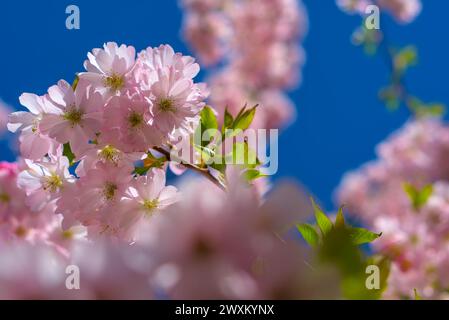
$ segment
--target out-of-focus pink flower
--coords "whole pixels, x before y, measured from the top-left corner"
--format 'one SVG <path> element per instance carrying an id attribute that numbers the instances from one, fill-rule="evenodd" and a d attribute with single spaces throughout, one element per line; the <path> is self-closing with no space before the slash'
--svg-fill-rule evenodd
<path id="1" fill-rule="evenodd" d="M 349 13 L 356 13 L 364 15 L 366 10 L 367 6 L 372 5 L 378 5 L 381 9 L 389 12 L 398 21 L 402 23 L 409 23 L 413 21 L 420 13 L 422 9 L 422 5 L 420 0 L 337 0 L 337 5 L 343 10 Z"/>
<path id="2" fill-rule="evenodd" d="M 261 206 L 258 193 L 241 182 L 238 173 L 229 173 L 229 194 L 225 193 L 208 182 L 200 180 L 194 180 L 182 185 L 183 199 L 179 204 L 167 208 L 163 214 L 154 217 L 151 224 L 142 230 L 142 237 L 138 238 L 138 242 L 146 243 L 153 248 L 159 260 L 152 277 L 152 283 L 167 293 L 169 297 L 176 299 L 227 298 L 235 299 L 298 298 L 308 294 L 300 289 L 302 277 L 306 272 L 298 255 L 301 250 L 300 244 L 282 237 L 283 233 L 295 221 L 310 212 L 307 201 L 301 192 L 291 185 L 282 187 Z"/>
<path id="3" fill-rule="evenodd" d="M 420 14 L 422 7 L 421 0 L 376 0 L 380 7 L 388 11 L 399 21 L 403 23 L 407 23 L 411 22 Z"/>
<path id="4" fill-rule="evenodd" d="M 192 1 L 182 1 L 186 9 L 184 32 L 187 40 L 196 52 L 202 62 L 206 64 L 224 63 L 222 70 L 213 74 L 210 80 L 211 86 L 210 104 L 218 110 L 220 119 L 222 120 L 226 106 L 231 114 L 236 115 L 245 103 L 261 105 L 252 128 L 279 128 L 289 123 L 294 112 L 291 103 L 285 96 L 281 99 L 283 89 L 297 84 L 300 80 L 300 70 L 305 61 L 304 50 L 298 44 L 298 40 L 302 39 L 307 29 L 307 18 L 302 3 L 294 0 L 254 0 L 244 1 L 232 0 L 217 2 L 212 5 L 206 1 Z M 271 105 L 275 93 L 279 105 Z M 264 110 L 269 111 L 264 115 Z"/>
<path id="5" fill-rule="evenodd" d="M 0 99 L 0 136 L 6 131 L 7 131 L 8 116 L 11 112 L 11 108 Z"/>
<path id="6" fill-rule="evenodd" d="M 415 288 L 421 296 L 428 298 L 440 298 L 445 296 L 444 288 L 449 287 L 449 280 L 442 269 L 447 268 L 449 251 L 446 245 L 446 240 L 449 229 L 449 185 L 447 181 L 449 174 L 449 128 L 438 120 L 424 119 L 408 122 L 406 126 L 394 134 L 377 148 L 379 159 L 366 165 L 358 172 L 347 174 L 338 191 L 339 202 L 345 204 L 349 210 L 358 216 L 377 232 L 382 232 L 382 236 L 373 244 L 376 249 L 393 260 L 392 272 L 389 278 L 389 286 L 385 298 L 413 297 Z M 419 190 L 428 184 L 433 184 L 433 191 L 421 208 L 415 208 L 404 189 L 405 182 L 411 184 Z"/>
<path id="7" fill-rule="evenodd" d="M 147 279 L 152 267 L 152 259 L 145 249 L 137 246 L 133 247 L 100 242 L 95 244 L 81 243 L 77 244 L 71 248 L 72 257 L 68 258 L 63 257 L 51 248 L 40 244 L 35 246 L 23 243 L 12 245 L 9 249 L 0 251 L 0 299 L 143 299 L 150 299 L 154 297 L 154 293 Z M 78 284 L 77 280 L 70 281 L 69 277 L 79 271 L 79 289 L 68 289 L 67 284 L 71 285 Z"/>

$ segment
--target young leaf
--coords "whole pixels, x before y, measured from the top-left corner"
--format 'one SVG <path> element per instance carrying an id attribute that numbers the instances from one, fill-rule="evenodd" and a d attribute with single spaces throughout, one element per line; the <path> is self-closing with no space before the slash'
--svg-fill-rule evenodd
<path id="1" fill-rule="evenodd" d="M 151 167 L 135 167 L 133 174 L 135 175 L 139 175 L 141 176 L 146 175 L 150 168 Z"/>
<path id="2" fill-rule="evenodd" d="M 71 149 L 70 142 L 69 144 L 68 142 L 63 145 L 63 155 L 67 157 L 69 161 L 69 164 L 70 166 L 74 164 L 75 156 Z"/>
<path id="3" fill-rule="evenodd" d="M 350 237 L 352 241 L 355 245 L 359 245 L 367 243 L 369 243 L 380 237 L 382 233 L 377 234 L 366 229 L 362 228 L 352 228 L 348 231 L 350 232 Z"/>
<path id="4" fill-rule="evenodd" d="M 72 84 L 72 88 L 74 92 L 75 91 L 79 82 L 79 77 L 80 76 L 76 75 L 74 80 Z"/>
<path id="5" fill-rule="evenodd" d="M 417 300 L 422 300 L 422 299 L 418 292 L 416 288 L 412 289 L 414 290 L 414 299 Z"/>
<path id="6" fill-rule="evenodd" d="M 265 177 L 267 176 L 263 174 L 258 170 L 256 169 L 247 169 L 243 174 L 244 179 L 249 182 L 250 182 L 258 178 Z"/>
<path id="7" fill-rule="evenodd" d="M 237 116 L 232 127 L 235 130 L 241 130 L 243 131 L 247 129 L 251 124 L 254 118 L 256 111 L 257 105 L 252 108 L 242 113 Z"/>
<path id="8" fill-rule="evenodd" d="M 315 246 L 319 244 L 319 236 L 314 227 L 308 224 L 303 223 L 301 224 L 297 224 L 297 228 L 306 242 L 311 246 Z"/>
<path id="9" fill-rule="evenodd" d="M 338 211 L 335 222 L 335 226 L 338 227 L 344 227 L 345 225 L 345 221 L 343 213 L 343 206 L 341 206 Z"/>
<path id="10" fill-rule="evenodd" d="M 321 209 L 315 202 L 313 198 L 311 198 L 312 203 L 314 210 L 316 220 L 319 227 L 323 235 L 327 234 L 331 229 L 332 229 L 333 225 L 331 221 L 324 213 Z"/>
<path id="11" fill-rule="evenodd" d="M 232 125 L 234 121 L 233 117 L 229 112 L 227 108 L 225 109 L 224 120 L 224 128 L 222 129 L 231 128 Z"/>
<path id="12" fill-rule="evenodd" d="M 202 110 L 200 114 L 201 121 L 201 125 L 204 126 L 204 129 L 217 129 L 218 127 L 218 123 L 214 112 L 211 107 L 207 106 L 205 106 Z"/>
<path id="13" fill-rule="evenodd" d="M 408 196 L 414 209 L 417 210 L 421 209 L 427 202 L 427 201 L 432 194 L 433 192 L 433 188 L 432 184 L 426 185 L 420 190 L 411 184 L 407 183 L 404 184 L 404 189 Z"/>

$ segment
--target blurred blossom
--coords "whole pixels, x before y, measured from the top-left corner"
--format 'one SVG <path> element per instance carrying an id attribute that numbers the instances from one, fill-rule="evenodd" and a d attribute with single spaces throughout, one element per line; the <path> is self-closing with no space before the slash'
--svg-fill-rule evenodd
<path id="1" fill-rule="evenodd" d="M 390 13 L 398 22 L 405 23 L 409 23 L 413 21 L 420 13 L 422 9 L 422 5 L 420 0 L 337 0 L 337 4 L 340 8 L 346 12 L 351 13 L 357 13 L 363 15 L 365 14 L 366 7 L 369 5 L 378 5 L 381 9 L 386 11 Z"/>
<path id="2" fill-rule="evenodd" d="M 338 190 L 338 200 L 376 231 L 384 234 L 373 243 L 375 249 L 388 256 L 394 261 L 385 298 L 413 297 L 415 288 L 423 298 L 444 298 L 449 287 L 449 279 L 447 275 L 449 248 L 447 244 L 449 231 L 449 127 L 436 119 L 422 119 L 411 121 L 379 146 L 377 152 L 379 159 L 367 164 L 358 171 L 347 174 Z M 429 184 L 433 184 L 433 190 L 430 196 L 421 207 L 415 207 L 404 189 L 405 183 L 411 184 L 418 190 Z"/>
<path id="3" fill-rule="evenodd" d="M 5 103 L 0 99 L 0 138 L 7 130 L 8 116 L 9 114 L 12 110 L 12 108 Z"/>
<path id="4" fill-rule="evenodd" d="M 9 249 L 0 251 L 0 299 L 149 299 L 153 298 L 153 293 L 147 279 L 151 269 L 151 261 L 143 248 L 136 246 L 132 247 L 103 242 L 98 242 L 95 244 L 79 243 L 71 248 L 73 253 L 70 258 L 64 258 L 50 247 L 41 245 L 32 245 L 25 243 L 18 243 L 11 245 Z M 69 275 L 66 271 L 68 266 L 75 266 L 79 269 L 80 283 L 80 288 L 69 290 L 66 286 L 66 280 Z"/>
<path id="5" fill-rule="evenodd" d="M 221 70 L 212 74 L 209 80 L 211 87 L 210 104 L 219 111 L 219 119 L 223 118 L 224 111 L 227 106 L 230 113 L 236 115 L 245 103 L 259 105 L 256 119 L 253 124 L 253 128 L 280 128 L 292 122 L 295 114 L 293 104 L 285 95 L 283 91 L 298 84 L 301 79 L 301 69 L 305 61 L 305 53 L 299 43 L 304 37 L 307 30 L 307 17 L 301 1 L 291 0 L 251 0 L 247 1 L 233 0 L 212 1 L 184 0 L 182 4 L 186 10 L 184 26 L 185 38 L 204 65 L 219 65 Z"/>
<path id="6" fill-rule="evenodd" d="M 262 203 L 257 192 L 240 181 L 235 171 L 228 174 L 230 181 L 230 192 L 226 194 L 205 180 L 194 179 L 185 181 L 179 188 L 185 191 L 183 200 L 177 205 L 170 207 L 164 214 L 157 217 L 141 231 L 142 237 L 140 241 L 149 245 L 159 260 L 152 279 L 154 285 L 167 293 L 169 297 L 176 299 L 280 299 L 309 298 L 315 295 L 330 295 L 321 291 L 310 290 L 312 278 L 305 262 L 306 257 L 301 244 L 285 235 L 286 231 L 297 221 L 303 220 L 310 211 L 309 203 L 303 192 L 295 185 L 289 183 L 276 187 Z"/>

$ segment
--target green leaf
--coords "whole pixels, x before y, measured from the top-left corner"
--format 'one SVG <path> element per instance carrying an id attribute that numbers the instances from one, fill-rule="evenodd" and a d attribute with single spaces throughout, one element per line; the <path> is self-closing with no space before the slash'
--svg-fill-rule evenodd
<path id="1" fill-rule="evenodd" d="M 224 129 L 229 128 L 231 127 L 234 121 L 233 117 L 229 112 L 227 108 L 225 109 L 224 120 Z"/>
<path id="2" fill-rule="evenodd" d="M 138 175 L 142 175 L 140 176 L 146 175 L 149 170 L 152 167 L 135 167 L 133 174 Z"/>
<path id="3" fill-rule="evenodd" d="M 264 177 L 268 176 L 266 175 L 261 173 L 259 170 L 255 169 L 249 169 L 245 171 L 244 170 L 243 176 L 246 181 L 250 182 L 258 178 Z"/>
<path id="4" fill-rule="evenodd" d="M 406 46 L 396 53 L 394 57 L 394 65 L 396 70 L 400 72 L 402 72 L 411 66 L 417 65 L 418 57 L 417 49 L 413 46 Z"/>
<path id="5" fill-rule="evenodd" d="M 72 152 L 71 147 L 69 142 L 68 142 L 63 145 L 63 155 L 67 157 L 69 161 L 69 165 L 72 166 L 74 163 L 75 158 L 76 158 L 74 153 Z"/>
<path id="6" fill-rule="evenodd" d="M 243 131 L 247 129 L 251 124 L 254 118 L 256 111 L 257 105 L 252 108 L 243 112 L 244 113 L 239 114 L 234 121 L 232 128 L 232 129 L 237 130 L 241 130 Z"/>
<path id="7" fill-rule="evenodd" d="M 403 187 L 409 198 L 414 209 L 417 210 L 421 209 L 427 202 L 430 196 L 431 196 L 433 192 L 433 188 L 432 184 L 426 185 L 420 190 L 411 184 L 407 183 L 405 183 Z"/>
<path id="8" fill-rule="evenodd" d="M 421 100 L 415 97 L 409 97 L 406 101 L 407 106 L 411 109 L 416 116 L 420 118 L 425 117 L 431 116 L 432 117 L 440 117 L 444 115 L 446 111 L 446 108 L 444 104 L 440 103 L 425 103 L 421 101 Z"/>
<path id="9" fill-rule="evenodd" d="M 359 245 L 367 243 L 369 243 L 380 237 L 382 233 L 377 234 L 366 229 L 362 228 L 350 228 L 349 230 L 349 234 L 352 241 L 355 245 Z"/>
<path id="10" fill-rule="evenodd" d="M 207 106 L 205 106 L 200 113 L 201 123 L 205 128 L 206 129 L 217 129 L 218 127 L 218 123 L 214 112 L 211 107 Z"/>
<path id="11" fill-rule="evenodd" d="M 414 290 L 414 299 L 417 300 L 422 300 L 422 298 L 419 294 L 416 288 L 412 289 Z"/>
<path id="12" fill-rule="evenodd" d="M 74 80 L 72 84 L 72 88 L 74 92 L 75 91 L 79 82 L 79 77 L 80 76 L 76 75 Z"/>
<path id="13" fill-rule="evenodd" d="M 344 227 L 345 225 L 345 221 L 343 213 L 343 206 L 341 206 L 338 211 L 335 222 L 335 226 L 338 227 Z"/>
<path id="14" fill-rule="evenodd" d="M 327 234 L 332 228 L 333 226 L 332 222 L 324 213 L 321 209 L 315 202 L 313 198 L 311 198 L 312 203 L 314 210 L 316 220 L 319 227 L 323 235 Z"/>
<path id="15" fill-rule="evenodd" d="M 238 142 L 233 144 L 233 148 L 231 152 L 226 155 L 226 163 L 230 164 L 231 163 L 235 165 L 240 165 L 244 168 L 254 169 L 261 164 L 257 156 L 257 152 L 250 148 L 248 144 L 245 140 L 245 142 Z"/>
<path id="16" fill-rule="evenodd" d="M 304 223 L 302 224 L 297 224 L 297 228 L 306 242 L 311 246 L 313 247 L 318 245 L 319 243 L 319 236 L 315 229 L 312 225 Z"/>

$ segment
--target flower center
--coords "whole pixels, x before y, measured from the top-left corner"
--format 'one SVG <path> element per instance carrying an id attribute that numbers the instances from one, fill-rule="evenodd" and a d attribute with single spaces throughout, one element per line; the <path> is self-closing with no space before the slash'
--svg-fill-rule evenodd
<path id="1" fill-rule="evenodd" d="M 117 149 L 114 147 L 110 145 L 106 145 L 99 153 L 99 157 L 104 160 L 107 161 L 117 164 L 120 160 L 121 156 L 121 152 Z"/>
<path id="2" fill-rule="evenodd" d="M 62 179 L 57 175 L 57 174 L 53 173 L 51 175 L 45 178 L 45 181 L 43 185 L 43 188 L 46 192 L 47 190 L 50 191 L 52 193 L 56 192 L 60 188 L 62 187 L 63 183 Z"/>
<path id="3" fill-rule="evenodd" d="M 0 203 L 9 203 L 11 199 L 10 198 L 9 194 L 5 193 L 0 193 Z"/>
<path id="4" fill-rule="evenodd" d="M 174 112 L 175 110 L 174 105 L 174 101 L 169 98 L 166 98 L 159 100 L 158 105 L 160 110 L 164 112 Z"/>
<path id="5" fill-rule="evenodd" d="M 18 226 L 15 230 L 16 237 L 17 236 L 21 238 L 23 238 L 28 234 L 28 230 L 23 226 Z"/>
<path id="6" fill-rule="evenodd" d="M 108 200 L 113 200 L 118 189 L 117 185 L 113 184 L 115 183 L 107 182 L 104 187 L 103 190 L 103 194 L 107 201 Z"/>
<path id="7" fill-rule="evenodd" d="M 157 208 L 159 203 L 158 199 L 155 199 L 151 200 L 146 200 L 143 202 L 143 206 L 145 210 L 146 210 L 148 215 L 151 215 L 156 208 Z"/>
<path id="8" fill-rule="evenodd" d="M 72 230 L 66 230 L 62 232 L 62 238 L 68 240 L 73 239 L 74 235 L 74 234 Z"/>
<path id="9" fill-rule="evenodd" d="M 139 127 L 144 122 L 143 115 L 134 111 L 132 111 L 129 115 L 127 120 L 132 129 L 133 128 Z"/>
<path id="10" fill-rule="evenodd" d="M 121 89 L 124 85 L 124 81 L 123 77 L 115 73 L 114 73 L 110 76 L 105 78 L 104 80 L 104 84 L 105 86 L 110 88 L 113 91 L 117 91 Z"/>
<path id="11" fill-rule="evenodd" d="M 74 107 L 73 106 L 70 110 L 64 113 L 63 118 L 70 123 L 72 127 L 73 127 L 80 124 L 82 120 L 84 113 L 84 112 Z"/>

